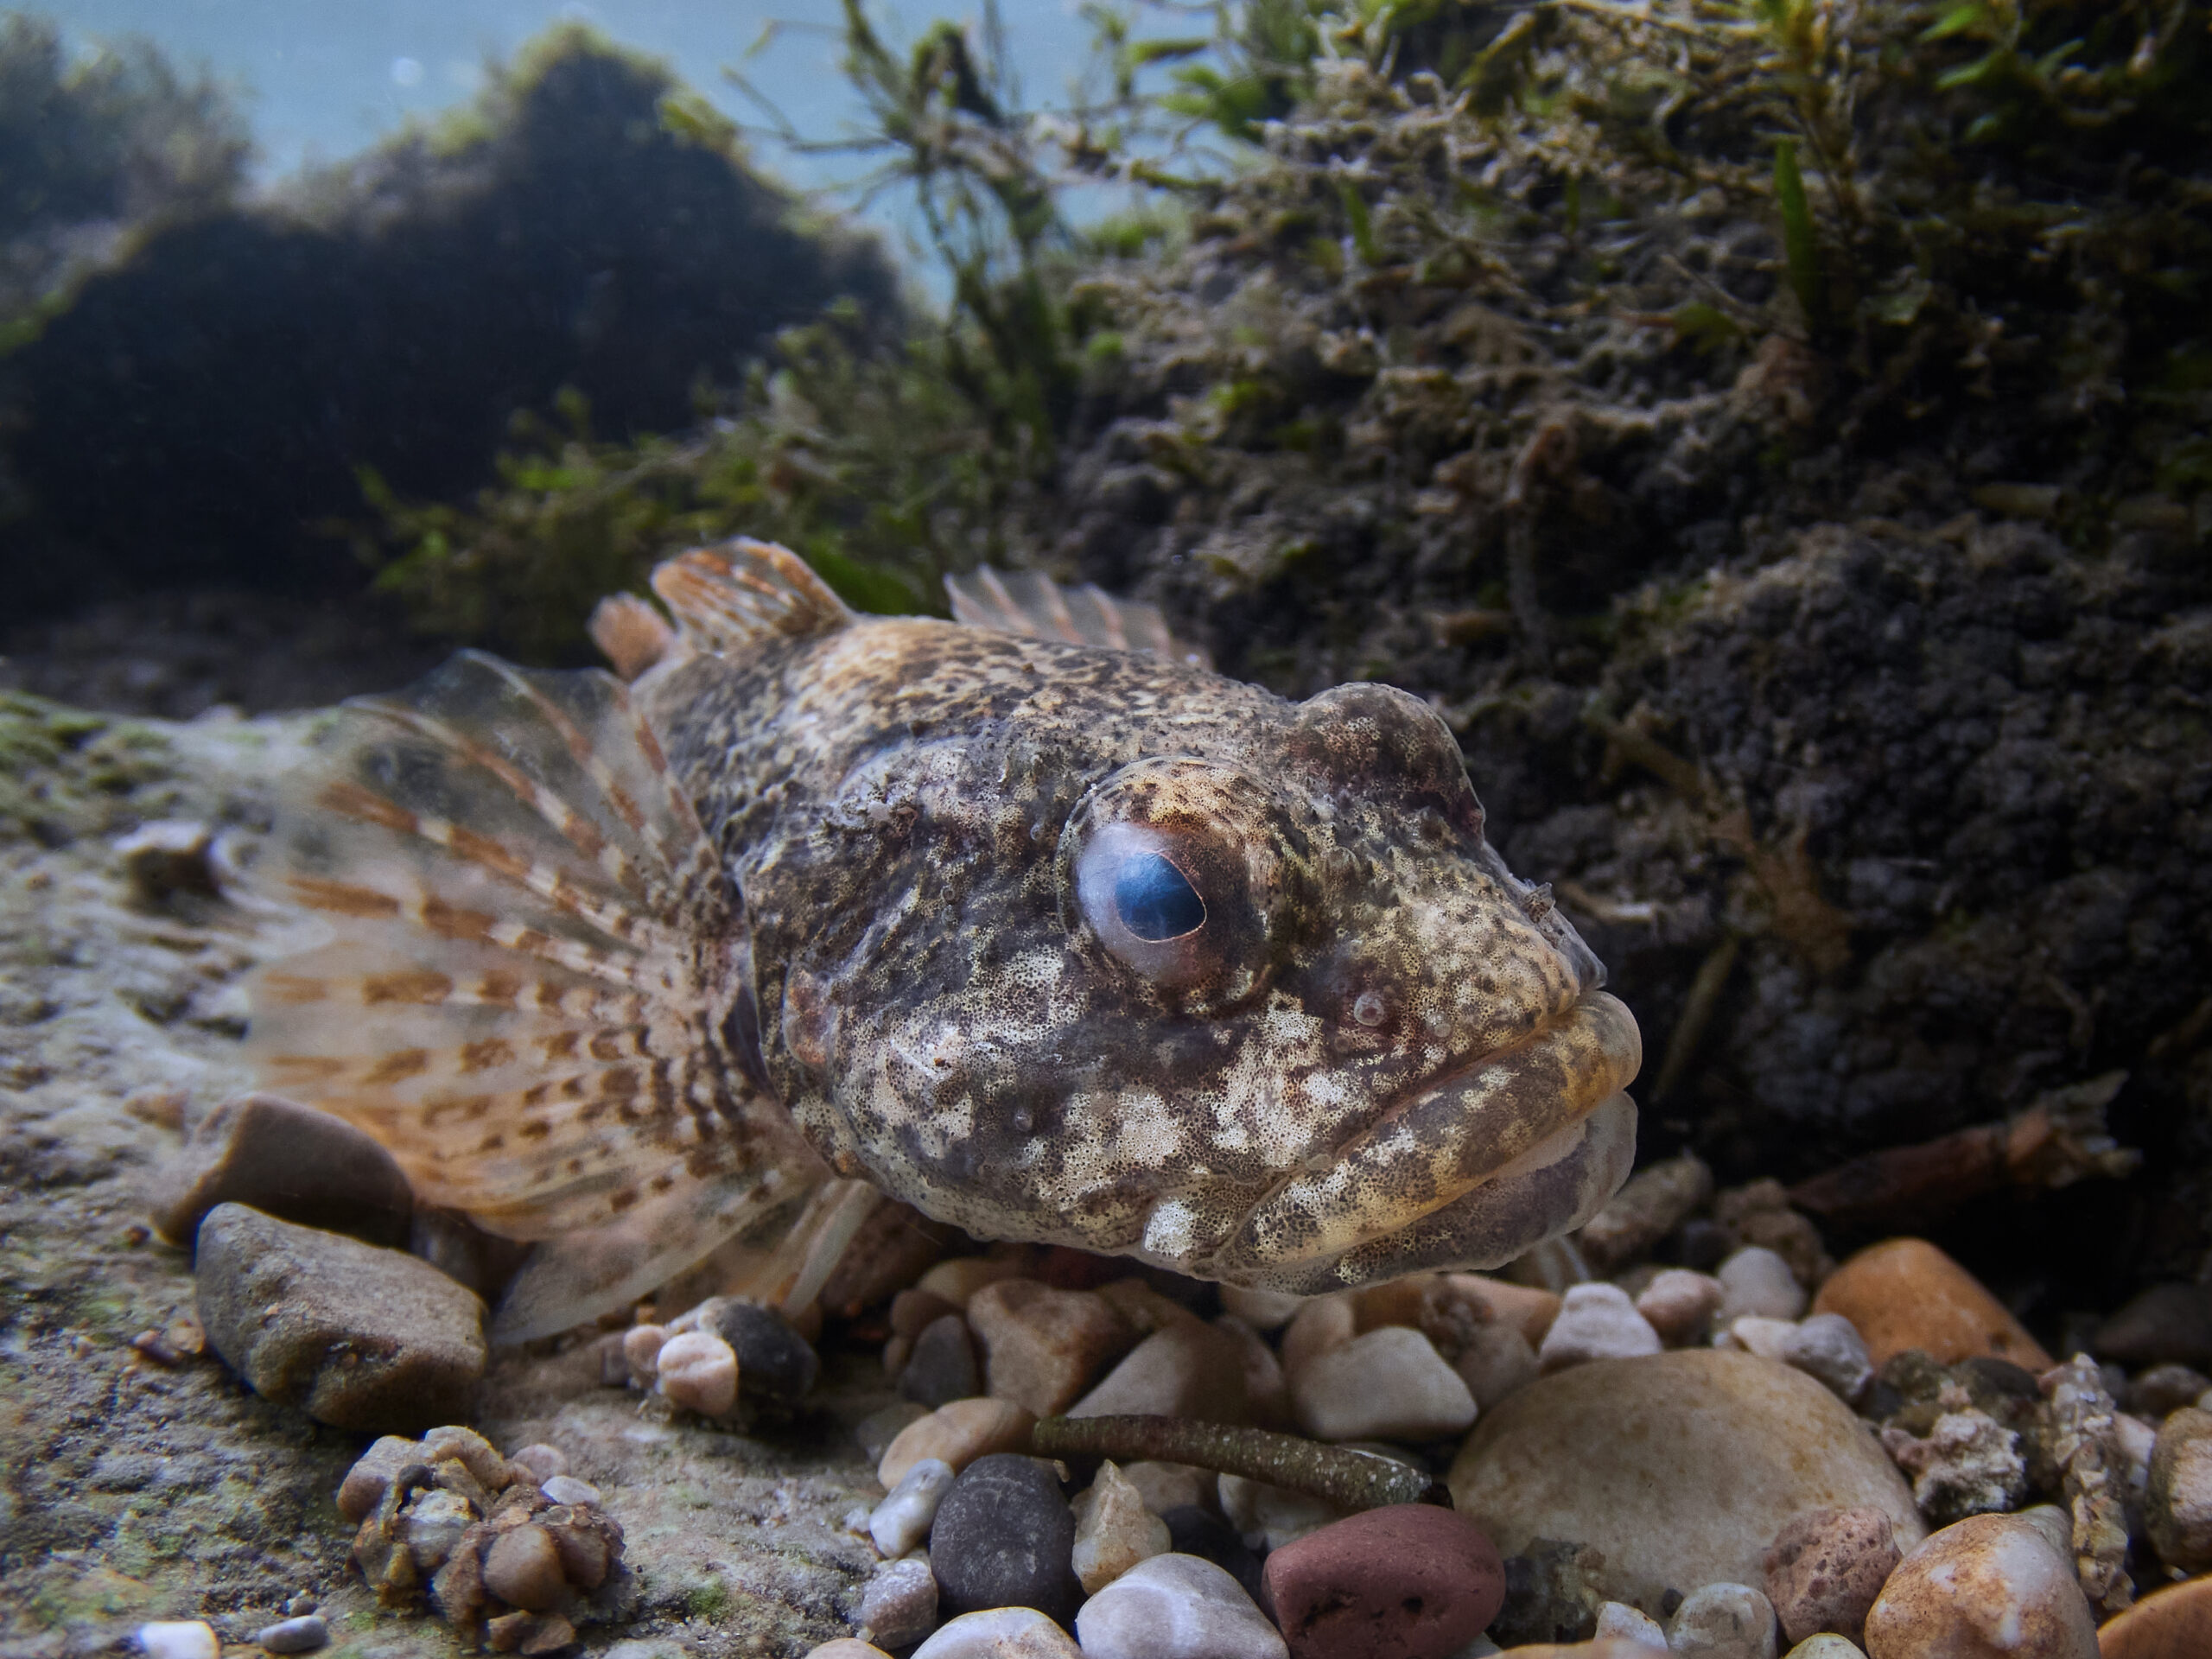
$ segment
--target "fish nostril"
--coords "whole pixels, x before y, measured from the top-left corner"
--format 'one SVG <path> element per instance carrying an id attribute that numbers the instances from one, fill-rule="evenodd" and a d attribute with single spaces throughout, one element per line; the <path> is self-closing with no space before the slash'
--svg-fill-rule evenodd
<path id="1" fill-rule="evenodd" d="M 1352 1015 L 1355 1020 L 1363 1027 L 1373 1028 L 1382 1024 L 1387 1015 L 1386 1005 L 1381 995 L 1371 990 L 1361 993 L 1352 1004 Z"/>

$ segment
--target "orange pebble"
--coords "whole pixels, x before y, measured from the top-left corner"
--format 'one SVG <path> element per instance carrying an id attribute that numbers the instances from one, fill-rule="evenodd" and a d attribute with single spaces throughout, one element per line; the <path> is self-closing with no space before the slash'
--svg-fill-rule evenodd
<path id="1" fill-rule="evenodd" d="M 2146 1597 L 2101 1627 L 2098 1635 L 2100 1659 L 2198 1659 L 2212 1651 L 2212 1578 L 2198 1576 Z"/>
<path id="2" fill-rule="evenodd" d="M 1840 1314 L 1856 1326 L 1877 1367 L 1897 1354 L 1916 1347 L 1946 1365 L 1978 1355 L 2004 1359 L 2040 1374 L 2056 1363 L 2002 1304 L 1967 1271 L 1935 1245 L 1916 1238 L 1896 1238 L 1869 1247 L 1851 1257 L 1821 1285 L 1812 1311 Z"/>

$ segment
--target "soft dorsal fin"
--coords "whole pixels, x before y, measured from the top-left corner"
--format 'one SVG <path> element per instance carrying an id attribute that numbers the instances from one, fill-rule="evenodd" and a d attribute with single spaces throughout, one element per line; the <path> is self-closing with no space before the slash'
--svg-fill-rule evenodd
<path id="1" fill-rule="evenodd" d="M 832 632 L 853 622 L 855 614 L 798 556 L 781 545 L 739 537 L 716 546 L 690 550 L 655 568 L 650 585 L 671 608 L 680 630 L 701 649 L 727 654 L 738 653 L 768 638 L 803 639 Z"/>
<path id="2" fill-rule="evenodd" d="M 1210 668 L 1211 659 L 1204 651 L 1173 638 L 1157 607 L 1147 602 L 1112 598 L 1092 584 L 1066 589 L 1036 571 L 1001 572 L 988 565 L 966 575 L 945 576 L 944 585 L 955 620 L 963 625 L 1063 642 L 1134 651 L 1147 651 L 1173 660 Z"/>
<path id="3" fill-rule="evenodd" d="M 586 631 L 621 680 L 631 683 L 668 658 L 677 647 L 676 633 L 666 619 L 648 602 L 627 592 L 602 597 L 588 619 Z"/>

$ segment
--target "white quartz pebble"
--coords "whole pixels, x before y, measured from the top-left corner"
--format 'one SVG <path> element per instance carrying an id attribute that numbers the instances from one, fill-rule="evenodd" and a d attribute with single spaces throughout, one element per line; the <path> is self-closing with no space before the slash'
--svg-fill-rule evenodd
<path id="1" fill-rule="evenodd" d="M 137 1630 L 137 1643 L 147 1659 L 219 1659 L 219 1643 L 213 1628 L 204 1621 L 156 1621 L 142 1624 Z"/>
<path id="2" fill-rule="evenodd" d="M 574 1506 L 585 1505 L 599 1506 L 604 1503 L 599 1488 L 588 1482 L 566 1474 L 557 1474 L 543 1483 L 540 1490 L 549 1501 L 556 1504 Z"/>
<path id="3" fill-rule="evenodd" d="M 1365 1439 L 1423 1442 L 1463 1433 L 1477 1418 L 1477 1404 L 1465 1382 L 1441 1357 L 1426 1335 L 1409 1327 L 1386 1325 L 1309 1359 L 1292 1379 L 1292 1404 L 1300 1426 L 1314 1437 L 1328 1440 Z"/>
<path id="4" fill-rule="evenodd" d="M 693 1329 L 671 1337 L 659 1349 L 657 1356 L 658 1390 L 675 1404 L 713 1418 L 728 1412 L 735 1403 L 738 1387 L 738 1363 L 734 1350 L 718 1334 Z"/>
<path id="5" fill-rule="evenodd" d="M 1775 1251 L 1758 1246 L 1748 1246 L 1736 1251 L 1720 1264 L 1716 1274 L 1724 1288 L 1724 1299 L 1718 1317 L 1724 1325 L 1747 1315 L 1790 1320 L 1799 1319 L 1807 1306 L 1808 1295 L 1784 1259 Z"/>
<path id="6" fill-rule="evenodd" d="M 928 1536 L 939 1504 L 954 1483 L 957 1474 L 947 1462 L 930 1457 L 914 1464 L 868 1517 L 868 1530 L 879 1552 L 887 1559 L 900 1557 L 919 1546 Z"/>
<path id="7" fill-rule="evenodd" d="M 1776 1615 L 1764 1593 L 1746 1585 L 1724 1582 L 1707 1585 L 1691 1593 L 1675 1611 L 1669 1637 L 1669 1649 L 1677 1655 L 1699 1656 L 1699 1659 L 1775 1659 L 1777 1644 Z"/>
<path id="8" fill-rule="evenodd" d="M 1873 1370 L 1867 1348 L 1853 1324 L 1838 1313 L 1815 1313 L 1794 1327 L 1783 1344 L 1782 1360 L 1821 1382 L 1847 1403 L 1855 1404 L 1872 1382 Z"/>
<path id="9" fill-rule="evenodd" d="M 1544 1338 L 1538 1353 L 1539 1370 L 1547 1374 L 1592 1360 L 1631 1357 L 1661 1352 L 1660 1337 L 1619 1287 L 1602 1282 L 1573 1285 L 1566 1291 L 1560 1312 Z"/>
<path id="10" fill-rule="evenodd" d="M 1594 1636 L 1598 1638 L 1612 1637 L 1637 1642 L 1662 1652 L 1668 1648 L 1666 1631 L 1656 1621 L 1636 1607 L 1615 1601 L 1607 1601 L 1600 1605 L 1596 1617 Z"/>
<path id="11" fill-rule="evenodd" d="M 1030 1608 L 1003 1607 L 968 1613 L 948 1622 L 912 1654 L 909 1659 L 1084 1659 L 1075 1643 L 1046 1614 Z"/>
<path id="12" fill-rule="evenodd" d="M 1731 1321 L 1722 1337 L 1717 1338 L 1715 1345 L 1735 1348 L 1771 1360 L 1782 1362 L 1788 1340 L 1797 1327 L 1793 1321 L 1758 1315 L 1744 1315 Z"/>
<path id="13" fill-rule="evenodd" d="M 1213 1562 L 1187 1554 L 1164 1554 L 1144 1560 L 1089 1599 L 1077 1614 L 1076 1627 L 1084 1659 L 1287 1659 L 1284 1638 L 1230 1574 Z"/>
<path id="14" fill-rule="evenodd" d="M 1072 1567 L 1086 1594 L 1095 1595 L 1145 1559 L 1166 1553 L 1172 1545 L 1166 1524 L 1147 1508 L 1142 1494 L 1111 1460 L 1103 1461 L 1093 1484 L 1072 1501 L 1077 1529 L 1072 1553 Z"/>
<path id="15" fill-rule="evenodd" d="M 1835 1633 L 1819 1633 L 1809 1637 L 1789 1649 L 1784 1659 L 1866 1659 L 1865 1652 L 1847 1637 Z"/>

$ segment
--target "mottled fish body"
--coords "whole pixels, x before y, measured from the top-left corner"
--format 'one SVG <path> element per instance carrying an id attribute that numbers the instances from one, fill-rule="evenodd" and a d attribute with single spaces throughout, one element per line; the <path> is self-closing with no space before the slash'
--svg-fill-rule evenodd
<path id="1" fill-rule="evenodd" d="M 535 674 L 467 653 L 403 697 L 357 703 L 280 830 L 282 891 L 331 921 L 333 942 L 261 976 L 251 1038 L 270 1085 L 358 1122 L 394 1151 L 423 1196 L 508 1237 L 542 1241 L 494 1322 L 505 1340 L 562 1328 L 646 1291 L 740 1231 L 762 1237 L 765 1281 L 804 1301 L 880 1192 L 975 1232 L 1127 1255 L 1225 1282 L 1310 1293 L 1433 1267 L 1493 1265 L 1587 1217 L 1624 1179 L 1633 1153 L 1637 1029 L 1571 925 L 1496 856 L 1449 729 L 1417 698 L 1364 683 L 1293 703 L 1184 658 L 1147 613 L 1035 582 L 1012 591 L 987 576 L 955 591 L 960 622 L 855 617 L 785 550 L 744 542 L 684 556 L 655 573 L 675 633 L 632 601 L 607 634 L 641 675 Z"/>

